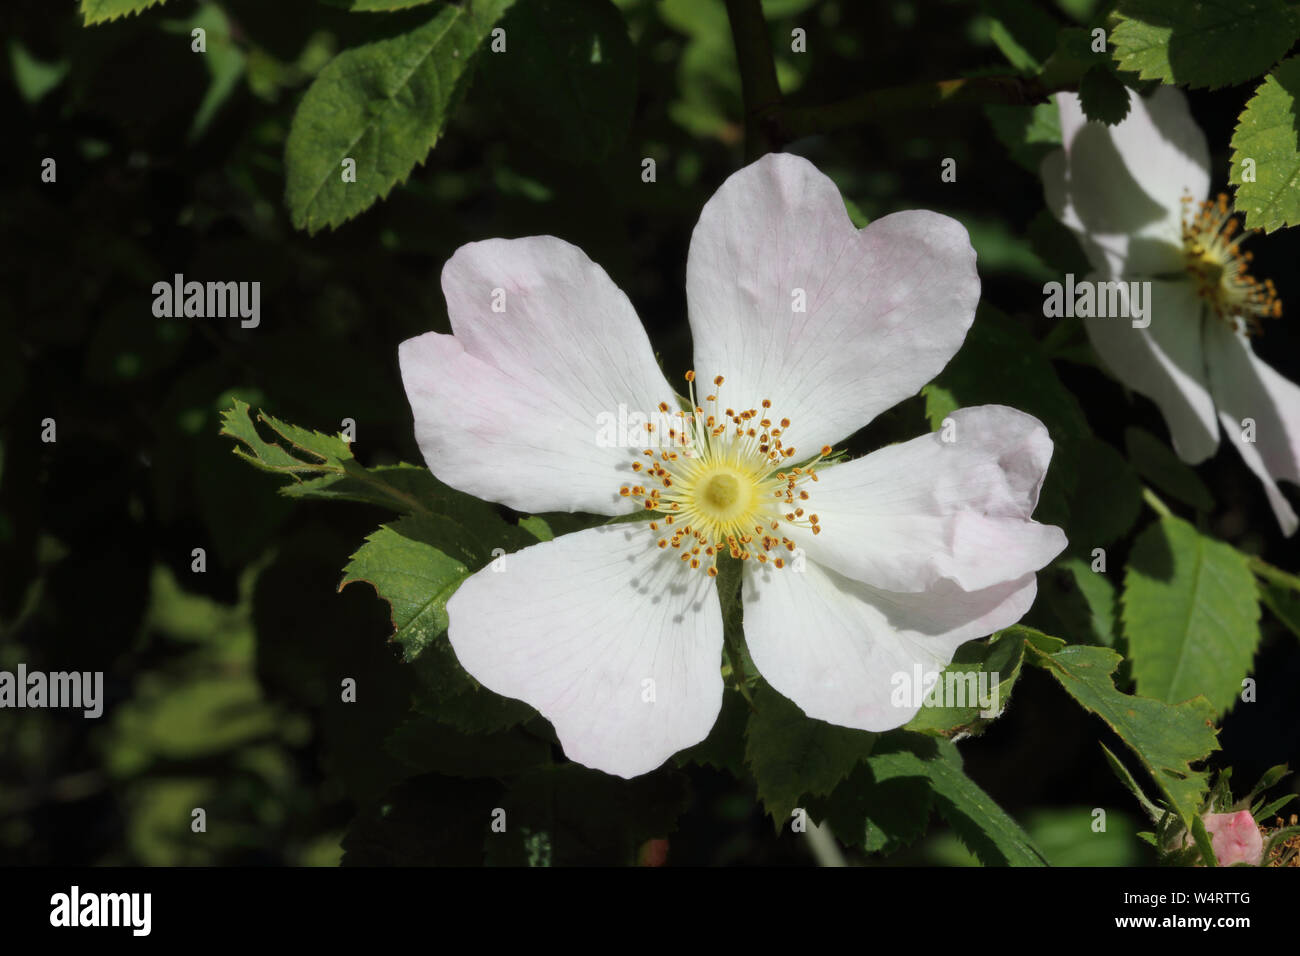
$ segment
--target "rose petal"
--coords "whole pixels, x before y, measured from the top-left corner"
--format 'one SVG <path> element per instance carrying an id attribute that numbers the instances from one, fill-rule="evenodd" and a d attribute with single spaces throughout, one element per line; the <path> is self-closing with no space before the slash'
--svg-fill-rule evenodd
<path id="1" fill-rule="evenodd" d="M 861 459 L 817 470 L 818 481 L 804 484 L 810 498 L 800 505 L 819 518 L 821 532 L 798 528 L 788 533 L 809 558 L 849 577 L 886 590 L 920 592 L 948 579 L 970 592 L 1021 577 L 1044 566 L 1067 545 L 1062 529 L 1030 520 L 1053 450 L 1046 428 L 1034 417 L 1004 406 L 981 406 L 954 411 L 949 428 L 879 450 Z"/>
<path id="2" fill-rule="evenodd" d="M 1184 94 L 1171 87 L 1162 87 L 1146 100 L 1129 90 L 1130 112 L 1116 127 L 1087 121 L 1075 93 L 1056 94 L 1064 149 L 1046 156 L 1041 170 L 1047 202 L 1056 217 L 1077 233 L 1095 269 L 1109 276 L 1153 276 L 1180 270 L 1183 196 L 1199 201 L 1209 192 L 1208 142 L 1189 112 Z"/>
<path id="3" fill-rule="evenodd" d="M 1173 447 L 1183 461 L 1194 464 L 1212 455 L 1218 446 L 1219 437 L 1214 400 L 1209 391 L 1201 340 L 1202 326 L 1210 321 L 1191 281 L 1151 281 L 1150 324 L 1147 328 L 1134 328 L 1129 318 L 1084 318 L 1084 324 L 1093 346 L 1106 366 L 1124 385 L 1150 398 L 1159 407 L 1170 430 Z"/>
<path id="4" fill-rule="evenodd" d="M 697 373 L 707 382 L 725 375 L 719 403 L 741 410 L 771 398 L 775 418 L 789 417 L 788 443 L 810 453 L 842 439 L 931 380 L 958 350 L 973 319 L 980 287 L 967 231 L 951 218 L 925 211 L 903 212 L 883 217 L 860 231 L 852 225 L 836 186 L 806 160 L 789 154 L 771 154 L 731 176 L 705 206 L 692 238 L 687 269 L 687 291 Z M 806 311 L 797 311 L 802 294 Z"/>
<path id="5" fill-rule="evenodd" d="M 1263 850 L 1262 835 L 1249 810 L 1243 810 L 1233 813 L 1209 813 L 1202 817 L 1211 840 L 1212 849 L 1219 865 L 1226 866 L 1241 863 L 1257 866 L 1262 862 Z"/>
<path id="6" fill-rule="evenodd" d="M 1234 333 L 1224 322 L 1207 319 L 1206 352 L 1210 383 L 1224 429 L 1248 466 L 1262 481 L 1270 504 L 1285 535 L 1293 535 L 1300 523 L 1294 510 L 1277 485 L 1278 479 L 1300 484 L 1300 387 L 1286 379 L 1258 358 L 1245 337 Z M 1246 441 L 1245 419 L 1254 421 L 1253 441 Z"/>
<path id="7" fill-rule="evenodd" d="M 842 726 L 879 732 L 903 725 L 920 709 L 919 696 L 900 693 L 912 679 L 918 664 L 923 675 L 943 669 L 961 644 L 1012 624 L 1027 612 L 1037 592 L 1034 575 L 969 593 L 946 581 L 923 593 L 892 593 L 852 580 L 808 560 L 802 573 L 789 566 L 780 570 L 747 562 L 743 587 L 745 639 L 756 667 L 773 687 L 798 705 L 809 716 Z"/>
<path id="8" fill-rule="evenodd" d="M 497 693 L 526 701 L 552 722 L 567 756 L 582 764 L 627 778 L 653 770 L 674 753 L 698 742 L 708 734 L 720 710 L 723 686 L 720 674 L 723 620 L 713 579 L 684 567 L 675 552 L 657 549 L 654 535 L 645 524 L 624 524 L 575 532 L 507 556 L 504 570 L 483 569 L 464 582 L 448 603 L 449 639 L 460 663 L 476 680 Z"/>
<path id="9" fill-rule="evenodd" d="M 495 239 L 461 246 L 444 267 L 442 279 L 454 336 L 429 333 L 403 342 L 398 351 L 402 377 L 414 413 L 416 437 L 430 471 L 453 488 L 524 511 L 581 511 L 615 515 L 631 507 L 617 492 L 629 478 L 633 450 L 617 427 L 620 411 L 647 416 L 674 394 L 657 366 L 645 332 L 625 294 L 579 248 L 552 236 L 511 240 Z M 493 312 L 494 301 L 503 302 L 504 312 Z"/>

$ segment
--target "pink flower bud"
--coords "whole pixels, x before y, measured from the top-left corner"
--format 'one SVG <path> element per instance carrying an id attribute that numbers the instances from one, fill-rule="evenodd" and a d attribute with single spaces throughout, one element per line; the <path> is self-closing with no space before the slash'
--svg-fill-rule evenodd
<path id="1" fill-rule="evenodd" d="M 1238 863 L 1260 866 L 1263 853 L 1263 841 L 1260 830 L 1249 811 L 1243 810 L 1234 813 L 1206 814 L 1203 819 L 1216 859 L 1220 865 L 1230 865 Z"/>

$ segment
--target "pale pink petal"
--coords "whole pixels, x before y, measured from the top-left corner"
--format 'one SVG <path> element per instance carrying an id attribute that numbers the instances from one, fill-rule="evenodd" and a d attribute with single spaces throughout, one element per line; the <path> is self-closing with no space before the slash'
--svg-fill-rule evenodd
<path id="1" fill-rule="evenodd" d="M 861 231 L 853 227 L 835 184 L 807 161 L 791 154 L 771 154 L 732 175 L 706 204 L 692 237 L 687 268 L 687 291 L 697 374 L 706 382 L 725 376 L 719 403 L 742 410 L 771 398 L 773 418 L 791 418 L 787 444 L 810 453 L 843 439 L 932 379 L 958 350 L 973 319 L 980 287 L 968 234 L 956 220 L 925 210 L 883 216 Z"/>
<path id="2" fill-rule="evenodd" d="M 1209 194 L 1208 142 L 1189 112 L 1184 94 L 1171 87 L 1160 87 L 1146 100 L 1129 90 L 1130 112 L 1124 121 L 1114 127 L 1087 121 L 1075 93 L 1056 94 L 1064 148 L 1046 157 L 1041 170 L 1048 205 L 1056 217 L 1077 233 L 1095 269 L 1109 276 L 1153 276 L 1181 269 L 1181 232 L 1183 196 L 1199 202 Z"/>
<path id="3" fill-rule="evenodd" d="M 1203 326 L 1211 323 L 1191 281 L 1151 281 L 1150 326 L 1136 329 L 1129 318 L 1088 318 L 1083 321 L 1090 340 L 1105 366 L 1127 387 L 1150 398 L 1158 406 L 1170 431 L 1173 446 L 1182 460 L 1194 464 L 1212 455 L 1218 446 L 1219 437 L 1214 400 L 1209 390 L 1201 337 Z"/>
<path id="4" fill-rule="evenodd" d="M 448 601 L 449 639 L 461 666 L 488 689 L 529 703 L 553 724 L 567 757 L 579 763 L 627 778 L 653 770 L 674 753 L 702 740 L 712 727 L 721 706 L 722 618 L 714 579 L 685 567 L 674 552 L 657 549 L 653 532 L 643 523 L 602 527 L 569 534 L 506 556 L 502 571 L 489 566 L 470 577 Z"/>
<path id="5" fill-rule="evenodd" d="M 629 467 L 634 451 L 624 437 L 635 429 L 608 428 L 634 414 L 649 417 L 661 401 L 672 401 L 673 394 L 656 363 L 645 332 L 625 294 L 580 249 L 555 237 L 543 236 L 512 240 L 495 239 L 461 246 L 443 268 L 442 283 L 454 335 L 427 334 L 403 342 L 398 352 L 402 377 L 414 415 L 416 438 L 430 471 L 453 488 L 524 511 L 582 511 L 614 515 L 630 507 L 617 491 L 632 475 Z"/>
<path id="6" fill-rule="evenodd" d="M 961 643 L 986 636 L 1019 620 L 1033 603 L 1037 587 L 1033 574 L 983 590 L 969 593 L 946 581 L 922 593 L 890 593 L 844 577 L 809 560 L 802 571 L 747 563 L 743 589 L 745 639 L 756 667 L 771 686 L 797 704 L 808 716 L 855 729 L 885 731 L 905 724 L 918 712 L 927 676 L 946 666 Z M 919 668 L 921 682 L 913 680 Z"/>
<path id="7" fill-rule="evenodd" d="M 800 502 L 808 514 L 817 514 L 822 531 L 815 535 L 802 527 L 787 532 L 808 557 L 854 579 L 894 591 L 919 592 L 948 579 L 970 592 L 1015 579 L 1044 566 L 1067 545 L 1065 535 L 1059 528 L 1030 520 L 1052 454 L 1052 442 L 1044 426 L 1034 417 L 1004 406 L 980 406 L 954 411 L 948 428 L 879 450 L 854 461 L 817 470 L 818 481 L 805 483 L 810 499 Z"/>
<path id="8" fill-rule="evenodd" d="M 1209 367 L 1210 383 L 1225 432 L 1246 463 L 1264 484 L 1266 494 L 1284 534 L 1293 535 L 1300 524 L 1293 508 L 1276 484 L 1280 479 L 1300 485 L 1300 387 L 1283 377 L 1254 354 L 1247 339 L 1235 333 L 1224 322 L 1208 319 L 1206 353 Z M 1246 440 L 1250 435 L 1244 423 L 1248 418 L 1253 424 L 1253 441 Z"/>
<path id="9" fill-rule="evenodd" d="M 1202 816 L 1218 864 L 1225 866 L 1241 863 L 1257 866 L 1262 862 L 1263 850 L 1262 833 L 1248 809 L 1232 813 L 1210 813 Z"/>

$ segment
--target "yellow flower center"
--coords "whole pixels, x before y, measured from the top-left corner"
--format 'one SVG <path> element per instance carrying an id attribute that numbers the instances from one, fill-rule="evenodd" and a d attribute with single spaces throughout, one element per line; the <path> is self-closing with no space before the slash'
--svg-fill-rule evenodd
<path id="1" fill-rule="evenodd" d="M 817 481 L 816 467 L 831 451 L 829 445 L 805 465 L 787 466 L 796 456 L 795 448 L 784 444 L 783 434 L 791 427 L 789 418 L 774 419 L 770 400 L 764 399 L 759 407 L 739 411 L 719 407 L 718 394 L 725 378 L 714 378 L 715 392 L 706 397 L 709 408 L 696 404 L 693 372 L 687 372 L 691 409 L 668 416 L 667 448 L 647 448 L 632 462 L 632 470 L 646 476 L 647 485 L 622 485 L 620 495 L 637 499 L 646 510 L 664 513 L 663 521 L 650 521 L 650 529 L 663 532 L 657 547 L 680 550 L 682 561 L 693 569 L 704 568 L 710 576 L 717 576 L 716 557 L 725 551 L 734 558 L 785 567 L 785 556 L 795 551 L 795 544 L 782 530 L 787 526 L 807 527 L 815 534 L 820 532 L 818 515 L 806 513 L 805 504 L 811 496 L 804 485 Z M 659 412 L 667 416 L 670 406 L 660 402 Z M 654 434 L 655 424 L 646 424 L 647 433 Z"/>
<path id="2" fill-rule="evenodd" d="M 1219 319 L 1232 324 L 1239 318 L 1244 321 L 1247 334 L 1256 334 L 1261 331 L 1260 319 L 1280 316 L 1282 307 L 1271 279 L 1262 282 L 1249 275 L 1247 268 L 1254 256 L 1240 247 L 1247 234 L 1238 234 L 1239 220 L 1230 212 L 1227 195 L 1221 194 L 1214 200 L 1202 201 L 1193 208 L 1191 196 L 1182 197 L 1185 205 L 1182 230 L 1186 268 L 1196 285 L 1198 294 Z"/>

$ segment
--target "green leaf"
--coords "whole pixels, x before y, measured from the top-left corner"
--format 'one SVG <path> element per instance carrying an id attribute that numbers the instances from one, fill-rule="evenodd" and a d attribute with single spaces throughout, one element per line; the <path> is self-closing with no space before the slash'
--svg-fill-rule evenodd
<path id="1" fill-rule="evenodd" d="M 768 813 L 779 828 L 787 821 L 803 796 L 827 794 L 871 752 L 876 734 L 837 726 L 807 717 L 795 704 L 763 683 L 755 694 L 754 707 L 747 724 L 745 756 L 757 783 L 758 793 Z"/>
<path id="2" fill-rule="evenodd" d="M 1258 586 L 1261 599 L 1277 619 L 1299 638 L 1300 636 L 1300 595 L 1287 589 L 1271 583 L 1261 581 Z"/>
<path id="3" fill-rule="evenodd" d="M 1066 636 L 1075 644 L 1098 644 L 1111 647 L 1115 642 L 1115 627 L 1119 612 L 1119 597 L 1105 571 L 1093 571 L 1091 558 L 1060 558 L 1039 575 L 1039 595 L 1044 607 L 1054 618 L 1054 629 Z"/>
<path id="4" fill-rule="evenodd" d="M 1023 829 L 965 774 L 958 749 L 950 741 L 896 731 L 882 736 L 868 761 L 875 782 L 883 785 L 896 778 L 923 777 L 931 786 L 935 809 L 952 827 L 964 844 L 986 865 L 1044 866 L 1047 862 Z"/>
<path id="5" fill-rule="evenodd" d="M 510 129 L 534 146 L 571 162 L 595 163 L 603 159 L 626 140 L 636 96 L 636 57 L 621 13 L 607 0 L 533 0 L 513 6 L 500 23 L 507 36 L 505 53 L 491 55 L 482 65 L 482 83 L 498 98 Z"/>
<path id="6" fill-rule="evenodd" d="M 1268 232 L 1300 222 L 1300 151 L 1297 147 L 1297 97 L 1300 93 L 1300 57 L 1292 57 L 1282 63 L 1264 79 L 1240 116 L 1231 141 L 1233 152 L 1229 182 L 1236 186 L 1234 208 L 1245 215 L 1246 227 Z M 1244 181 L 1247 159 L 1254 161 L 1254 181 Z"/>
<path id="7" fill-rule="evenodd" d="M 292 425 L 259 411 L 254 421 L 249 405 L 235 398 L 233 406 L 222 412 L 221 434 L 235 439 L 241 447 L 236 446 L 235 454 L 261 470 L 292 477 L 294 482 L 279 489 L 282 495 L 293 498 L 354 501 L 384 507 L 397 512 L 427 513 L 433 510 L 456 514 L 458 522 L 474 529 L 493 528 L 502 523 L 493 506 L 456 491 L 437 481 L 426 469 L 404 463 L 366 469 L 356 462 L 348 443 L 341 438 Z M 258 428 L 259 422 L 274 435 L 269 441 Z"/>
<path id="8" fill-rule="evenodd" d="M 1023 635 L 1013 631 L 1002 631 L 986 642 L 968 642 L 958 649 L 952 661 L 943 672 L 921 710 L 904 726 L 906 730 L 928 733 L 948 738 L 967 733 L 979 733 L 1005 710 L 1023 659 Z M 986 716 L 978 691 L 980 675 L 985 675 L 987 696 L 992 714 Z M 963 701 L 964 706 L 956 706 L 955 701 Z"/>
<path id="9" fill-rule="evenodd" d="M 710 766 L 730 773 L 739 780 L 745 778 L 745 731 L 751 711 L 749 704 L 738 691 L 729 688 L 724 691 L 723 700 L 719 716 L 705 740 L 675 755 L 673 759 L 677 766 L 683 767 L 691 763 L 703 766 Z"/>
<path id="10" fill-rule="evenodd" d="M 480 686 L 462 669 L 447 641 L 437 641 L 415 660 L 412 666 L 420 683 L 413 704 L 414 711 L 467 734 L 487 734 L 507 729 L 528 721 L 537 715 L 536 711 L 522 701 L 504 697 Z"/>
<path id="11" fill-rule="evenodd" d="M 1173 706 L 1162 701 L 1120 693 L 1111 677 L 1123 658 L 1110 649 L 1084 646 L 1066 646 L 1052 652 L 1031 641 L 1026 644 L 1028 661 L 1046 670 L 1081 705 L 1104 720 L 1138 758 L 1186 826 L 1198 812 L 1207 787 L 1206 773 L 1192 770 L 1190 764 L 1203 760 L 1218 747 L 1211 704 L 1201 697 Z"/>
<path id="12" fill-rule="evenodd" d="M 1292 793 L 1279 798 L 1266 804 L 1261 803 L 1260 807 L 1254 814 L 1257 824 L 1262 825 L 1273 825 L 1281 810 L 1296 799 L 1300 798 L 1300 794 Z"/>
<path id="13" fill-rule="evenodd" d="M 1013 160 L 1037 177 L 1044 156 L 1061 146 L 1059 111 L 1055 102 L 1050 100 L 1045 103 L 1030 106 L 995 104 L 986 105 L 984 109 L 996 137 L 1004 146 Z"/>
<path id="14" fill-rule="evenodd" d="M 268 441 L 260 434 L 252 417 L 249 405 L 236 398 L 232 407 L 223 412 L 221 433 L 243 444 L 245 448 L 236 448 L 236 454 L 262 470 L 297 476 L 303 473 L 312 473 L 326 468 L 341 470 L 343 461 L 352 458 L 350 449 L 341 437 L 327 435 L 284 423 L 262 412 L 258 412 L 257 421 L 265 424 L 289 445 L 289 450 L 276 441 Z"/>
<path id="15" fill-rule="evenodd" d="M 1088 120 L 1115 126 L 1129 114 L 1130 104 L 1128 90 L 1107 64 L 1097 64 L 1086 72 L 1080 82 L 1078 92 L 1081 107 Z"/>
<path id="16" fill-rule="evenodd" d="M 204 3 L 189 20 L 167 22 L 166 27 L 186 37 L 191 36 L 194 28 L 203 28 L 206 36 L 206 51 L 202 57 L 203 63 L 209 75 L 209 85 L 191 123 L 188 139 L 191 143 L 202 136 L 223 104 L 235 91 L 245 71 L 246 59 L 243 50 L 233 39 L 230 20 L 222 8 L 214 3 Z"/>
<path id="17" fill-rule="evenodd" d="M 1247 804 L 1256 797 L 1277 784 L 1291 774 L 1287 764 L 1279 764 L 1270 768 L 1258 779 L 1253 787 L 1242 799 L 1242 804 Z M 1287 800 L 1300 796 L 1300 794 L 1290 794 Z"/>
<path id="18" fill-rule="evenodd" d="M 1150 800 L 1124 764 L 1106 747 L 1102 744 L 1101 748 L 1107 762 L 1118 778 L 1136 799 L 1152 823 L 1158 823 L 1165 812 Z"/>
<path id="19" fill-rule="evenodd" d="M 512 0 L 474 0 L 459 6 L 444 5 L 429 22 L 399 37 L 371 43 L 342 52 L 321 70 L 299 104 L 286 143 L 286 199 L 295 226 L 311 233 L 343 223 L 387 195 L 432 150 L 467 85 L 477 51 Z M 355 160 L 356 182 L 343 182 L 343 160 Z"/>
<path id="20" fill-rule="evenodd" d="M 165 2 L 165 0 L 81 0 L 80 7 L 84 25 L 88 26 L 110 21 L 122 17 L 139 13 L 151 7 Z"/>
<path id="21" fill-rule="evenodd" d="M 387 12 L 405 9 L 430 4 L 434 0 L 323 0 L 327 5 L 346 9 L 352 12 Z"/>
<path id="22" fill-rule="evenodd" d="M 1300 22 L 1282 0 L 1120 0 L 1116 11 L 1119 21 L 1109 37 L 1120 69 L 1137 72 L 1142 79 L 1155 79 L 1196 88 L 1215 88 L 1240 83 L 1264 73 L 1283 56 L 1300 34 Z"/>
<path id="23" fill-rule="evenodd" d="M 1040 209 L 1029 223 L 1026 232 L 1027 238 L 1040 259 L 1059 274 L 1069 273 L 1086 274 L 1091 267 L 1076 235 L 1045 209 Z M 1061 318 L 1044 341 L 1044 354 L 1051 358 L 1063 358 L 1081 364 L 1097 365 L 1097 360 L 1088 341 L 1080 318 Z M 1053 338 L 1060 338 L 1077 343 L 1073 348 L 1047 347 Z M 1039 164 L 1030 169 L 1036 176 L 1039 171 Z"/>
<path id="24" fill-rule="evenodd" d="M 876 780 L 869 761 L 863 761 L 828 796 L 808 798 L 808 811 L 814 820 L 829 824 L 836 837 L 847 844 L 859 847 L 868 852 L 889 854 L 913 843 L 926 832 L 934 806 L 934 792 L 927 777 L 887 775 L 880 781 Z"/>
<path id="25" fill-rule="evenodd" d="M 71 69 L 71 65 L 65 58 L 47 62 L 36 58 L 17 38 L 11 38 L 8 45 L 13 79 L 25 103 L 33 105 L 58 86 L 66 77 Z"/>
<path id="26" fill-rule="evenodd" d="M 1027 646 L 1031 645 L 1044 654 L 1053 654 L 1068 645 L 1064 640 L 1044 633 L 1033 628 L 1018 624 L 1005 630 L 1021 635 Z"/>
<path id="27" fill-rule="evenodd" d="M 1079 466 L 1075 493 L 1070 501 L 1069 523 L 1066 527 L 1070 553 L 1090 558 L 1094 548 L 1107 546 L 1127 532 L 1134 525 L 1142 506 L 1141 487 L 1133 470 L 1128 463 L 1112 446 L 1088 435 L 1079 443 Z"/>
<path id="28" fill-rule="evenodd" d="M 1093 829 L 1096 807 L 1074 806 L 1057 809 L 1039 809 L 1024 814 L 1024 827 L 1052 867 L 1131 867 L 1143 865 L 1147 855 L 1138 842 L 1138 825 L 1135 819 L 1119 809 L 1106 809 L 1105 829 L 1099 832 Z"/>
<path id="29" fill-rule="evenodd" d="M 1056 47 L 1057 24 L 1054 18 L 1027 0 L 982 0 L 981 7 L 992 20 L 990 35 L 992 40 L 1013 67 L 1023 72 L 1038 72 Z"/>
<path id="30" fill-rule="evenodd" d="M 1137 472 L 1158 490 L 1202 512 L 1210 512 L 1214 506 L 1214 500 L 1209 490 L 1191 468 L 1179 459 L 1168 445 L 1144 430 L 1134 427 L 1125 429 L 1125 443 L 1128 456 Z"/>
<path id="31" fill-rule="evenodd" d="M 1173 704 L 1203 693 L 1218 714 L 1228 711 L 1236 700 L 1259 643 L 1259 608 L 1254 579 L 1245 557 L 1231 547 L 1200 534 L 1191 524 L 1174 517 L 1166 517 L 1148 527 L 1137 538 L 1130 553 L 1122 601 L 1122 616 L 1139 693 Z"/>
<path id="32" fill-rule="evenodd" d="M 495 538 L 474 534 L 452 518 L 439 515 L 415 515 L 382 526 L 369 536 L 347 565 L 339 589 L 357 581 L 367 581 L 391 606 L 394 631 L 392 639 L 401 646 L 405 660 L 411 661 L 425 651 L 447 628 L 446 602 L 469 575 L 487 563 L 495 547 L 510 550 L 526 544 L 529 536 L 519 528 L 501 521 Z"/>

